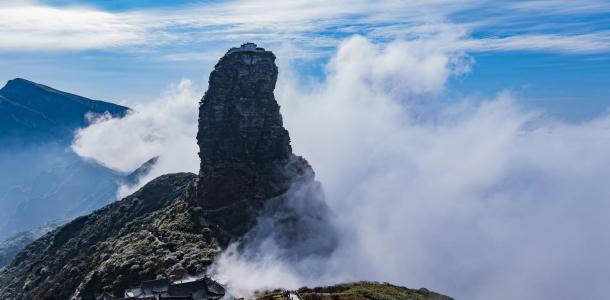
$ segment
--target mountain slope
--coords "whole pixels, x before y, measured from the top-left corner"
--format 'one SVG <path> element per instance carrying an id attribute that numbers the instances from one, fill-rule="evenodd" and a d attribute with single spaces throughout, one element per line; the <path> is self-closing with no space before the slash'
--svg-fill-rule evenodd
<path id="1" fill-rule="evenodd" d="M 51 128 L 57 125 L 55 121 L 49 119 L 42 113 L 15 102 L 7 98 L 0 94 L 0 129 L 0 136 L 6 138 L 17 135 L 24 132 L 31 132 L 37 130 L 42 130 L 45 128 Z"/>
<path id="2" fill-rule="evenodd" d="M 137 278 L 153 277 L 157 274 L 166 271 L 187 256 L 203 262 L 206 254 L 205 249 L 215 250 L 214 241 L 207 242 L 202 237 L 200 232 L 195 231 L 196 226 L 184 201 L 185 191 L 195 178 L 194 174 L 176 174 L 163 176 L 149 183 L 139 191 L 92 214 L 78 218 L 50 233 L 25 248 L 0 276 L 0 299 L 68 299 L 75 295 L 85 294 L 84 299 L 92 299 L 94 290 L 100 290 L 108 285 L 118 292 L 125 288 Z M 181 252 L 177 253 L 177 243 L 181 246 Z"/>

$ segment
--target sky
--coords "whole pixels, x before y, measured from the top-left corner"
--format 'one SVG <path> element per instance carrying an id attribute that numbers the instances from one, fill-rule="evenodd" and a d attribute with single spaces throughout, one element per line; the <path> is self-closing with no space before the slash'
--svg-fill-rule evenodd
<path id="1" fill-rule="evenodd" d="M 201 1 L 89 1 L 65 0 L 27 1 L 4 1 L 0 6 L 0 81 L 21 77 L 89 97 L 132 105 L 155 100 L 166 89 L 186 78 L 203 87 L 217 58 L 229 48 L 246 41 L 255 42 L 276 52 L 281 60 L 301 66 L 298 71 L 305 80 L 313 80 L 325 74 L 321 71 L 341 41 L 356 34 L 384 43 L 394 40 L 444 40 L 439 46 L 468 57 L 470 61 L 470 71 L 450 79 L 444 92 L 449 100 L 481 95 L 490 96 L 507 88 L 521 96 L 528 105 L 540 107 L 562 119 L 578 121 L 605 111 L 610 83 L 608 53 L 610 49 L 610 3 L 602 0 L 568 1 L 564 0 L 516 1 L 487 1 L 483 0 L 385 1 L 356 0 L 334 1 Z"/>
<path id="2" fill-rule="evenodd" d="M 228 48 L 250 40 L 276 53 L 280 72 L 275 92 L 294 151 L 310 161 L 323 188 L 326 202 L 336 215 L 332 221 L 341 234 L 339 248 L 329 257 L 288 261 L 272 246 L 255 260 L 225 253 L 214 263 L 214 276 L 237 291 L 367 280 L 386 281 L 415 288 L 424 287 L 461 299 L 605 299 L 610 278 L 610 240 L 609 229 L 610 123 L 609 104 L 610 3 L 606 1 L 459 1 L 272 1 L 171 1 L 108 1 L 92 2 L 62 1 L 2 3 L 0 13 L 0 77 L 23 77 L 85 96 L 120 101 L 134 107 L 134 112 L 121 119 L 97 118 L 91 126 L 78 131 L 71 149 L 82 157 L 92 159 L 118 171 L 129 172 L 153 156 L 160 156 L 158 163 L 138 186 L 164 173 L 199 170 L 196 141 L 198 102 L 205 91 L 210 70 Z M 119 198 L 134 191 L 125 187 L 118 191 Z"/>

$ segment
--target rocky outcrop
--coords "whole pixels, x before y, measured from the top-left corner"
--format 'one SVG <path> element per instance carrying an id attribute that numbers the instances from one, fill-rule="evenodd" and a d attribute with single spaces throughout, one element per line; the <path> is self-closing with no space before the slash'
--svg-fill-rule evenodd
<path id="1" fill-rule="evenodd" d="M 274 90 L 278 74 L 274 53 L 258 48 L 258 51 L 249 51 L 229 52 L 218 62 L 209 79 L 209 87 L 202 100 L 199 110 L 199 131 L 197 136 L 201 161 L 200 175 L 204 176 L 213 171 L 221 172 L 216 167 L 230 168 L 244 163 L 266 165 L 275 162 L 286 162 L 292 154 L 288 131 L 284 128 L 278 105 L 274 97 Z"/>
<path id="2" fill-rule="evenodd" d="M 260 212 L 270 199 L 276 199 L 286 194 L 293 184 L 308 184 L 314 181 L 314 172 L 306 160 L 293 154 L 291 149 L 289 133 L 284 127 L 279 105 L 275 99 L 274 93 L 278 72 L 274 54 L 249 42 L 239 48 L 230 49 L 219 61 L 210 76 L 209 87 L 202 100 L 199 110 L 199 128 L 197 139 L 200 150 L 199 154 L 201 161 L 196 201 L 206 212 L 206 218 L 215 223 L 233 236 L 241 236 L 252 228 Z"/>

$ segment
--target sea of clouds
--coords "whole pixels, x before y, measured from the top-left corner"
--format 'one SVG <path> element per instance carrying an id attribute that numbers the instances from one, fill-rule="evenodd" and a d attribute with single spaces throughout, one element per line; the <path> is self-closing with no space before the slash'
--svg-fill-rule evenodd
<path id="1" fill-rule="evenodd" d="M 306 81 L 292 68 L 290 61 L 280 57 L 280 74 L 276 94 L 296 154 L 304 156 L 313 166 L 325 192 L 327 203 L 336 215 L 335 222 L 341 233 L 339 248 L 329 257 L 286 261 L 273 250 L 253 260 L 228 252 L 220 257 L 214 267 L 215 275 L 238 293 L 246 294 L 258 289 L 278 287 L 292 288 L 357 280 L 378 280 L 416 288 L 424 287 L 461 299 L 603 299 L 610 279 L 610 241 L 608 212 L 610 208 L 610 116 L 606 115 L 578 123 L 562 122 L 544 113 L 523 107 L 507 90 L 490 99 L 444 99 L 443 91 L 450 78 L 472 71 L 472 61 L 463 53 L 439 46 L 442 41 L 398 41 L 382 44 L 356 36 L 343 41 L 324 70 L 323 80 Z M 121 120 L 102 118 L 78 133 L 72 148 L 81 156 L 94 159 L 116 170 L 131 171 L 153 156 L 160 156 L 158 164 L 136 187 L 121 189 L 120 196 L 126 195 L 156 176 L 166 173 L 187 171 L 198 172 L 196 136 L 198 104 L 205 88 L 184 80 L 156 101 L 135 108 L 131 114 Z"/>

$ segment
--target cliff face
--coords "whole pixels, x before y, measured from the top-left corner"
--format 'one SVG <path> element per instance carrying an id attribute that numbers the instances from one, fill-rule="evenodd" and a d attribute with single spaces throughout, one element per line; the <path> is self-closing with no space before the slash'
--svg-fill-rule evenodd
<path id="1" fill-rule="evenodd" d="M 222 57 L 211 74 L 209 81 L 209 88 L 202 99 L 199 111 L 199 129 L 197 138 L 200 149 L 199 155 L 201 160 L 196 203 L 207 210 L 206 218 L 217 223 L 232 236 L 241 236 L 253 227 L 256 215 L 270 199 L 278 197 L 286 193 L 292 184 L 298 181 L 305 182 L 313 182 L 313 171 L 306 161 L 292 153 L 288 131 L 284 128 L 279 106 L 276 101 L 273 93 L 278 75 L 274 54 L 252 44 L 245 44 L 238 48 L 233 48 Z"/>
<path id="2" fill-rule="evenodd" d="M 197 138 L 200 149 L 201 166 L 200 175 L 204 176 L 211 172 L 219 170 L 215 166 L 225 169 L 246 163 L 264 165 L 275 162 L 286 162 L 292 153 L 288 131 L 284 129 L 278 105 L 273 94 L 278 74 L 278 70 L 273 52 L 261 50 L 247 51 L 230 51 L 218 62 L 210 76 L 209 87 L 202 100 L 199 110 L 199 130 Z"/>

